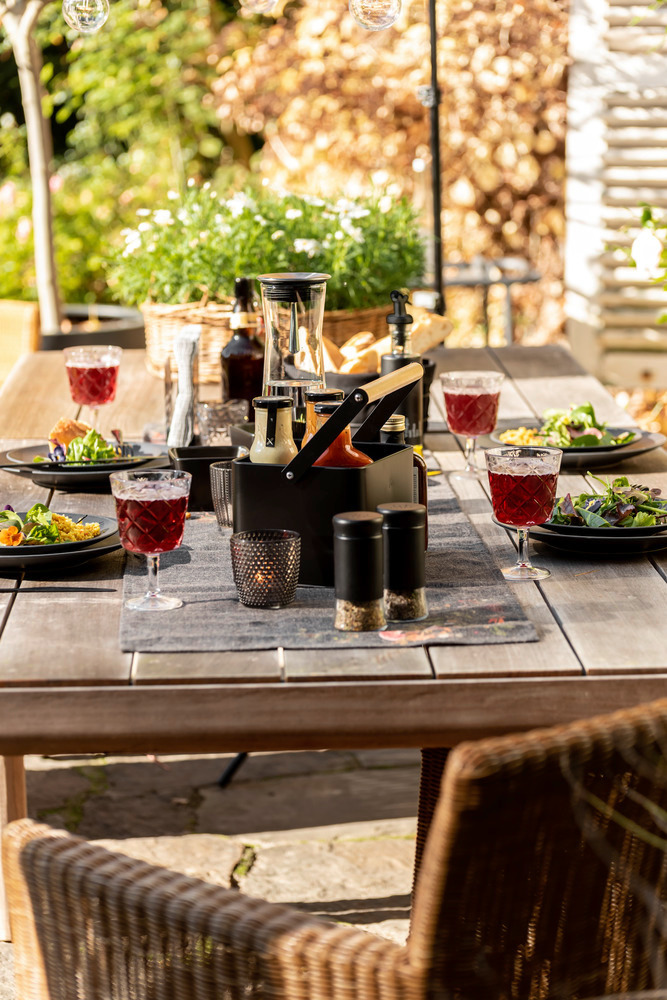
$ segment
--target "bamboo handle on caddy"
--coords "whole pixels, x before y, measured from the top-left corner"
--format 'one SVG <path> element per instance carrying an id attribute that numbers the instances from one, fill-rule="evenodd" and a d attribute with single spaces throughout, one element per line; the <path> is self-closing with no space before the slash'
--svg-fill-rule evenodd
<path id="1" fill-rule="evenodd" d="M 423 375 L 423 367 L 419 362 L 414 362 L 387 374 L 360 387 L 361 391 L 366 394 L 368 403 L 372 403 L 396 390 L 415 382 Z"/>

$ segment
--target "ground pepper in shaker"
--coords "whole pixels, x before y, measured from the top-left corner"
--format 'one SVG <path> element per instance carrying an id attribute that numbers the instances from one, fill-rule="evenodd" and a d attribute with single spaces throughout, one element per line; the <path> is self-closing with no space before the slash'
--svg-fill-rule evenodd
<path id="1" fill-rule="evenodd" d="M 386 624 L 383 608 L 382 557 L 382 515 L 371 511 L 357 511 L 338 514 L 333 517 L 334 543 L 334 564 L 336 607 L 334 627 L 342 631 L 380 631 Z"/>
<path id="2" fill-rule="evenodd" d="M 428 612 L 425 590 L 425 563 L 424 540 L 426 509 L 422 504 L 396 502 L 378 505 L 377 511 L 383 517 L 383 580 L 385 617 L 389 621 L 413 621 L 426 619 Z"/>

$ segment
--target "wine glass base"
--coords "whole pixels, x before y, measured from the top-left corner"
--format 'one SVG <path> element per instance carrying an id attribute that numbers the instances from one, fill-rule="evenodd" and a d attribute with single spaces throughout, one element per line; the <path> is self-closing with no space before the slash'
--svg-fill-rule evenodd
<path id="1" fill-rule="evenodd" d="M 159 594 L 147 594 L 139 598 L 131 599 L 125 602 L 125 607 L 131 610 L 138 611 L 166 611 L 175 609 L 180 607 L 184 604 L 181 599 L 174 597 L 169 597 Z"/>
<path id="2" fill-rule="evenodd" d="M 474 468 L 466 469 L 450 473 L 450 478 L 456 480 L 479 481 L 482 474 L 486 472 L 486 470 Z"/>
<path id="3" fill-rule="evenodd" d="M 532 566 L 514 566 L 510 568 L 502 569 L 502 574 L 506 580 L 515 581 L 532 580 L 532 581 L 545 579 L 551 576 L 550 571 L 543 569 L 536 568 Z"/>

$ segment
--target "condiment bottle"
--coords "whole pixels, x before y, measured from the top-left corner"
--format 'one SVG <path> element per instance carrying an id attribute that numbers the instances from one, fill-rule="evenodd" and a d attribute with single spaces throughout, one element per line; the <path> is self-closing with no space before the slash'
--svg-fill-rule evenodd
<path id="1" fill-rule="evenodd" d="M 317 466 L 340 467 L 362 467 L 372 464 L 373 460 L 367 455 L 353 446 L 351 438 L 351 431 L 348 424 L 312 465 Z M 340 402 L 319 402 L 314 405 L 316 421 L 316 430 L 320 429 L 329 418 L 338 409 Z"/>
<path id="2" fill-rule="evenodd" d="M 222 402 L 232 399 L 244 399 L 248 401 L 248 417 L 250 414 L 250 405 L 254 397 L 261 395 L 262 391 L 264 359 L 264 348 L 255 335 L 258 318 L 254 308 L 251 280 L 245 277 L 235 279 L 235 299 L 229 323 L 233 332 L 231 339 L 221 350 L 221 380 Z"/>
<path id="3" fill-rule="evenodd" d="M 380 631 L 386 626 L 382 597 L 383 590 L 382 571 L 382 515 L 368 511 L 339 513 L 333 517 L 334 543 L 334 567 L 336 606 L 334 628 L 343 631 Z"/>
<path id="4" fill-rule="evenodd" d="M 385 375 L 420 359 L 418 355 L 412 352 L 411 330 L 413 319 L 406 311 L 409 296 L 395 290 L 390 293 L 394 308 L 394 312 L 386 317 L 391 337 L 391 352 L 381 356 L 381 374 Z M 421 445 L 423 441 L 423 380 L 420 378 L 397 408 L 397 412 L 406 417 L 405 442 L 411 445 Z"/>
<path id="5" fill-rule="evenodd" d="M 421 620 L 427 617 L 428 612 L 425 589 L 425 507 L 419 503 L 393 502 L 377 506 L 377 510 L 383 519 L 383 591 L 385 616 L 388 621 L 402 621 Z"/>
<path id="6" fill-rule="evenodd" d="M 292 433 L 292 397 L 260 396 L 254 398 L 252 402 L 255 410 L 255 433 L 249 455 L 250 461 L 259 464 L 287 465 L 298 452 Z"/>
<path id="7" fill-rule="evenodd" d="M 413 501 L 424 506 L 425 510 L 425 523 L 424 536 L 425 548 L 428 544 L 428 520 L 427 505 L 428 497 L 427 493 L 428 479 L 427 465 L 420 451 L 416 446 L 413 450 Z M 405 441 L 405 417 L 401 414 L 392 414 L 380 429 L 380 439 L 382 443 L 404 445 Z"/>
<path id="8" fill-rule="evenodd" d="M 306 414 L 305 421 L 306 425 L 301 447 L 313 436 L 317 429 L 317 421 L 315 413 L 315 404 L 319 402 L 341 402 L 344 398 L 344 393 L 342 389 L 328 388 L 306 390 L 305 394 Z"/>

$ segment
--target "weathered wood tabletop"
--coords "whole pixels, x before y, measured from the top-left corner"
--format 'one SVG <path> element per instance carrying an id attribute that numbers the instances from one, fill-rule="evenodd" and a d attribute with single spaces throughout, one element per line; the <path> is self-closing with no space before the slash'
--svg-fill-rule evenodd
<path id="1" fill-rule="evenodd" d="M 199 752 L 329 748 L 450 746 L 463 739 L 568 721 L 662 696 L 667 690 L 667 553 L 612 559 L 574 557 L 542 547 L 538 562 L 553 572 L 547 581 L 510 585 L 540 635 L 538 643 L 369 650 L 227 652 L 199 654 L 132 654 L 120 652 L 118 637 L 124 555 L 120 549 L 65 575 L 0 579 L 0 754 L 6 755 L 0 785 L 6 789 L 0 822 L 25 810 L 21 754 L 109 751 Z M 616 426 L 633 423 L 596 379 L 586 373 L 562 347 L 436 351 L 439 369 L 495 369 L 505 372 L 500 417 L 519 423 L 540 416 L 544 408 L 591 400 L 601 418 Z M 43 439 L 59 416 L 74 414 L 60 353 L 41 353 L 22 358 L 0 393 L 0 426 L 7 445 Z M 101 410 L 100 431 L 121 425 L 127 438 L 140 437 L 145 422 L 162 419 L 163 386 L 144 369 L 142 351 L 124 353 L 116 402 Z M 464 509 L 501 565 L 515 561 L 514 539 L 491 521 L 486 482 L 451 482 Z M 16 475 L 0 472 L 0 503 L 24 509 L 37 501 L 51 503 L 52 492 Z M 667 453 L 660 449 L 624 462 L 618 471 L 667 490 Z M 57 493 L 58 511 L 114 515 L 113 498 L 105 494 Z M 464 466 L 460 442 L 447 433 L 431 433 L 426 442 L 445 473 Z M 582 475 L 561 475 L 558 492 L 584 488 Z M 437 383 L 432 393 L 432 420 L 443 420 L 442 400 Z"/>

